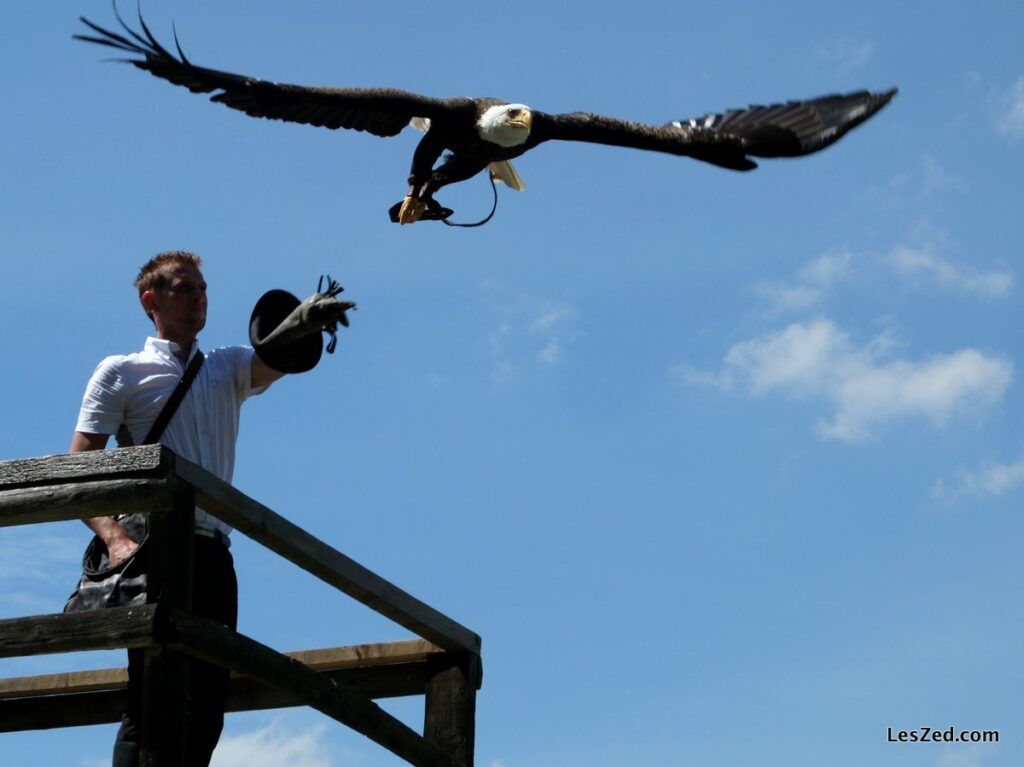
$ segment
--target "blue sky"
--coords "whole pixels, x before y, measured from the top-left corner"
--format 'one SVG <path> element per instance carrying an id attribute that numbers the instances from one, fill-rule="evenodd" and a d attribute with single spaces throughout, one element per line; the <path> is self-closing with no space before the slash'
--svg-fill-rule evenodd
<path id="1" fill-rule="evenodd" d="M 203 255 L 211 293 L 206 347 L 243 342 L 252 304 L 270 287 L 307 295 L 326 271 L 360 304 L 335 353 L 310 374 L 283 381 L 244 407 L 235 485 L 483 636 L 485 680 L 478 707 L 477 764 L 486 767 L 603 765 L 1000 767 L 1021 764 L 1022 518 L 1021 181 L 1024 156 L 1024 13 L 1017 3 L 631 3 L 403 4 L 147 0 L 144 13 L 156 35 L 169 42 L 172 19 L 193 62 L 289 83 L 399 87 L 438 96 L 496 96 L 551 112 L 588 111 L 658 123 L 738 106 L 858 89 L 901 88 L 887 110 L 822 154 L 740 175 L 672 157 L 586 145 L 545 145 L 516 162 L 527 191 L 501 190 L 496 219 L 476 230 L 390 225 L 385 211 L 402 196 L 416 133 L 389 139 L 253 120 L 125 66 L 100 63 L 105 51 L 71 41 L 80 14 L 109 25 L 113 16 L 105 0 L 11 5 L 0 33 L 4 118 L 0 123 L 0 234 L 5 266 L 0 313 L 6 359 L 0 459 L 66 451 L 86 379 L 102 356 L 138 349 L 149 329 L 130 288 L 136 268 L 156 251 L 186 247 Z M 399 628 L 237 536 L 243 632 L 283 650 L 405 639 Z M 296 710 L 231 716 L 215 766 L 375 767 L 400 761 L 314 712 Z M 56 611 L 74 582 L 86 530 L 71 523 L 0 531 L 0 616 Z M 113 726 L 0 736 L 0 764 L 96 767 L 108 759 Z M 923 727 L 1000 730 L 1000 744 L 889 744 L 886 731 Z M 120 664 L 118 653 L 2 661 L 3 677 Z M 438 195 L 466 221 L 486 214 L 491 192 L 480 178 Z M 419 700 L 388 704 L 388 708 L 418 727 Z"/>

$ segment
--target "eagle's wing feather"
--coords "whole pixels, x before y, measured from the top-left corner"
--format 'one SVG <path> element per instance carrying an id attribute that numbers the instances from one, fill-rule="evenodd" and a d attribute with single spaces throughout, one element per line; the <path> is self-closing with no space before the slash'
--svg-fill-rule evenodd
<path id="1" fill-rule="evenodd" d="M 879 94 L 863 91 L 768 106 L 755 106 L 657 126 L 584 113 L 552 115 L 534 111 L 530 143 L 534 145 L 549 140 L 572 140 L 628 147 L 688 156 L 728 168 L 750 170 L 757 166 L 749 157 L 791 157 L 813 153 L 831 144 L 886 105 L 897 91 L 893 89 Z"/>
<path id="2" fill-rule="evenodd" d="M 132 30 L 117 16 L 128 36 L 110 31 L 86 19 L 81 19 L 96 35 L 74 35 L 77 39 L 114 48 L 140 57 L 123 60 L 158 77 L 197 93 L 213 93 L 210 99 L 252 116 L 306 124 L 334 129 L 344 128 L 367 132 L 384 137 L 397 135 L 414 117 L 439 118 L 470 103 L 468 99 L 437 99 L 397 89 L 345 88 L 310 87 L 277 83 L 193 65 L 183 54 L 175 36 L 178 57 L 171 53 L 158 43 L 140 18 L 143 36 Z"/>

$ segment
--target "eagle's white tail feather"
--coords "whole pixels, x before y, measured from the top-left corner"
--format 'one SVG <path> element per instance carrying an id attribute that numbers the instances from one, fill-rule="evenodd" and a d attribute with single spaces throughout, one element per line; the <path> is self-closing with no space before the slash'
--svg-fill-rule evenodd
<path id="1" fill-rule="evenodd" d="M 520 191 L 525 191 L 525 185 L 518 173 L 512 165 L 510 161 L 498 161 L 490 164 L 488 168 L 496 179 L 500 180 L 513 190 Z"/>
<path id="2" fill-rule="evenodd" d="M 430 127 L 430 118 L 414 117 L 410 121 L 410 126 L 423 132 L 427 132 Z"/>

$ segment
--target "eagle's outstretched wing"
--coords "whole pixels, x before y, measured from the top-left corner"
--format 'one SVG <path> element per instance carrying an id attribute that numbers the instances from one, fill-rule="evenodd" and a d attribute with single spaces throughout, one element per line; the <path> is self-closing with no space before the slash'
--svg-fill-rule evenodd
<path id="1" fill-rule="evenodd" d="M 863 91 L 768 106 L 757 106 L 656 126 L 586 113 L 552 115 L 534 111 L 530 143 L 535 145 L 548 140 L 581 141 L 649 150 L 687 156 L 736 170 L 751 170 L 757 166 L 749 157 L 792 157 L 813 153 L 831 144 L 885 106 L 896 93 L 896 88 L 880 93 Z"/>
<path id="2" fill-rule="evenodd" d="M 215 93 L 210 99 L 252 116 L 306 124 L 334 129 L 343 128 L 367 132 L 384 138 L 396 135 L 415 117 L 441 119 L 455 110 L 474 108 L 470 99 L 438 99 L 396 89 L 348 88 L 323 88 L 273 83 L 256 78 L 195 66 L 186 57 L 175 39 L 177 56 L 168 51 L 156 40 L 140 16 L 141 34 L 131 29 L 117 14 L 117 18 L 124 30 L 122 34 L 105 29 L 83 17 L 81 19 L 96 35 L 73 35 L 77 39 L 107 46 L 143 57 L 122 59 L 171 83 L 183 86 L 196 93 Z"/>

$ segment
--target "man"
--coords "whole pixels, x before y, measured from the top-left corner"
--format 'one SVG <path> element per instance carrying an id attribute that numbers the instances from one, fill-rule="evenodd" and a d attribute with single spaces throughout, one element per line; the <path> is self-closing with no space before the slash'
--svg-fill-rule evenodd
<path id="1" fill-rule="evenodd" d="M 121 446 L 141 443 L 198 350 L 197 336 L 207 323 L 207 289 L 198 255 L 182 251 L 160 253 L 143 266 L 135 282 L 142 307 L 155 326 L 155 336 L 147 339 L 142 352 L 105 358 L 93 373 L 86 390 L 69 452 L 104 449 L 113 433 Z M 259 394 L 286 373 L 269 365 L 251 347 L 235 346 L 208 351 L 199 372 L 158 441 L 229 483 L 232 478 L 240 409 L 247 397 Z M 237 616 L 237 586 L 229 545 L 230 527 L 196 508 L 194 582 L 193 611 L 235 629 Z M 190 667 L 190 705 L 187 714 L 186 764 L 207 766 L 222 729 L 228 678 L 227 671 L 196 661 Z M 129 650 L 129 700 L 114 746 L 113 767 L 136 767 L 139 758 L 143 651 Z M 323 311 L 319 320 L 301 323 L 300 310 L 312 304 L 331 306 L 333 320 L 348 324 L 343 311 L 355 305 L 334 300 L 336 291 L 312 296 L 279 324 L 293 337 L 316 334 L 316 343 L 322 345 Z M 113 517 L 98 517 L 84 521 L 106 545 L 111 567 L 132 556 L 138 545 Z M 266 353 L 267 359 L 280 360 L 280 354 Z M 296 367 L 295 371 L 312 367 L 313 363 Z M 321 347 L 315 345 L 315 356 L 318 361 Z M 283 370 L 295 372 L 278 362 Z"/>

